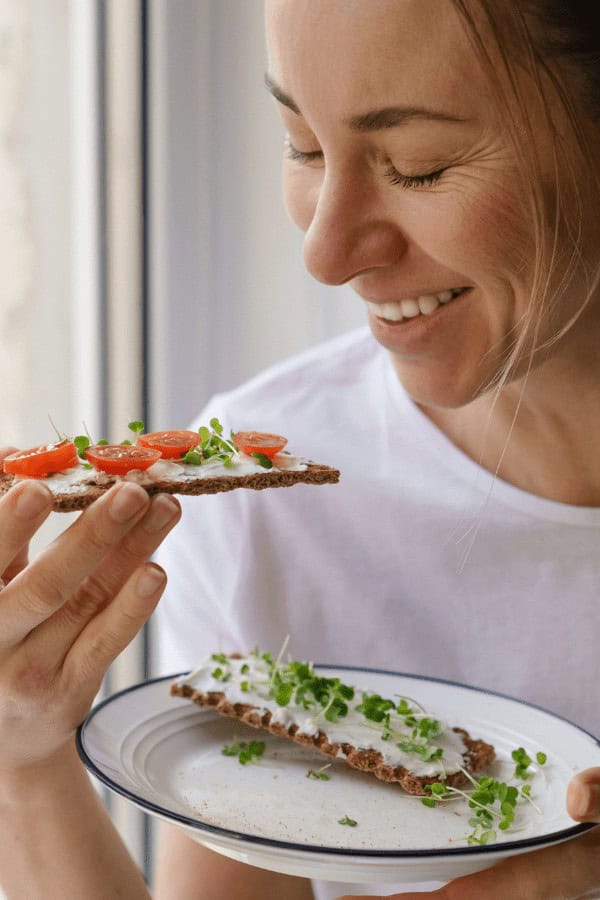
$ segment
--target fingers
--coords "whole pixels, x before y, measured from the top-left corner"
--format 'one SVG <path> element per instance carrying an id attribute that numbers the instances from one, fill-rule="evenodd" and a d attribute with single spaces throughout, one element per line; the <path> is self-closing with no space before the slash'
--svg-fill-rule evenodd
<path id="1" fill-rule="evenodd" d="M 534 852 L 517 855 L 481 872 L 454 880 L 439 891 L 440 896 L 447 900 L 504 900 L 509 897 L 513 900 L 562 900 L 594 895 L 600 883 L 600 829 L 594 829 L 585 834 L 559 845 Z"/>
<path id="2" fill-rule="evenodd" d="M 567 792 L 567 809 L 570 816 L 578 822 L 591 822 L 600 823 L 600 767 L 595 767 L 577 774 L 570 782 Z"/>
<path id="3" fill-rule="evenodd" d="M 139 520 L 149 506 L 149 495 L 139 486 L 132 483 L 121 483 L 112 488 L 107 494 L 93 504 L 2 592 L 0 607 L 0 649 L 12 646 L 23 639 L 72 597 L 84 578 L 97 567 L 107 554 Z"/>
<path id="4" fill-rule="evenodd" d="M 25 481 L 16 485 L 4 496 L 0 499 L 0 576 L 6 583 L 17 574 L 26 564 L 29 541 L 52 510 L 52 497 L 50 492 L 41 482 Z"/>
<path id="5" fill-rule="evenodd" d="M 86 577 L 72 598 L 46 621 L 40 625 L 30 637 L 34 650 L 37 643 L 44 656 L 61 661 L 90 619 L 110 603 L 130 577 L 152 554 L 181 517 L 181 508 L 174 496 L 159 494 L 153 498 L 145 515 L 106 556 L 96 570 Z"/>
<path id="6" fill-rule="evenodd" d="M 95 695 L 109 666 L 133 639 L 148 619 L 158 602 L 166 584 L 166 575 L 163 569 L 153 563 L 147 563 L 134 573 L 112 603 L 90 621 L 81 633 L 66 657 L 62 673 L 66 686 L 66 691 L 70 689 L 76 698 L 82 698 L 80 714 L 83 719 L 89 704 L 88 698 Z"/>

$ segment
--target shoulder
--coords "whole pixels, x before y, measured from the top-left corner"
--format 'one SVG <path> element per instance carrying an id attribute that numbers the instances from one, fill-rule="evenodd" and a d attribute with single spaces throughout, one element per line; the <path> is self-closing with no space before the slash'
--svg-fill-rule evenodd
<path id="1" fill-rule="evenodd" d="M 205 422 L 207 416 L 217 416 L 225 426 L 238 429 L 273 430 L 289 426 L 291 417 L 314 410 L 317 417 L 322 417 L 330 403 L 340 402 L 341 394 L 353 391 L 359 382 L 364 383 L 371 368 L 378 363 L 382 351 L 367 328 L 361 328 L 315 346 L 268 368 L 233 390 L 216 395 L 192 426 L 197 427 Z"/>

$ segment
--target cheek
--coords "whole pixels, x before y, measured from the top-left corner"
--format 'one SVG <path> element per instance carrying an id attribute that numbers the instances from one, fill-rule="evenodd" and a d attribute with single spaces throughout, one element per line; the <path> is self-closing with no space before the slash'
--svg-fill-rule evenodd
<path id="1" fill-rule="evenodd" d="M 451 194 L 428 198 L 432 201 L 428 209 L 421 207 L 420 214 L 414 218 L 413 238 L 434 258 L 450 268 L 458 271 L 477 283 L 520 282 L 527 279 L 533 251 L 533 242 L 529 219 L 518 199 L 495 186 L 474 196 Z"/>
<path id="2" fill-rule="evenodd" d="M 283 196 L 286 209 L 291 219 L 302 231 L 306 232 L 310 226 L 317 206 L 320 178 L 318 170 L 301 170 L 297 167 L 284 160 L 283 167 Z"/>

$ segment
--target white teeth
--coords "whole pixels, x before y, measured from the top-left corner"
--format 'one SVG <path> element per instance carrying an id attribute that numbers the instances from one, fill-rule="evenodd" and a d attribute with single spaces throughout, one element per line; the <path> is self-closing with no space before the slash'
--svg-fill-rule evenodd
<path id="1" fill-rule="evenodd" d="M 426 295 L 418 298 L 418 306 L 421 313 L 427 315 L 431 314 L 440 306 L 440 301 L 436 295 Z"/>
<path id="2" fill-rule="evenodd" d="M 404 299 L 400 301 L 400 305 L 402 312 L 403 317 L 407 318 L 411 318 L 419 315 L 420 309 L 417 300 L 411 299 Z"/>
<path id="3" fill-rule="evenodd" d="M 387 302 L 382 304 L 369 303 L 367 304 L 370 309 L 375 315 L 390 321 L 402 321 L 403 317 L 402 309 L 400 303 L 392 302 Z"/>
<path id="4" fill-rule="evenodd" d="M 367 306 L 373 315 L 391 322 L 398 322 L 418 316 L 419 314 L 430 315 L 436 311 L 440 305 L 444 305 L 448 303 L 455 297 L 464 292 L 464 288 L 448 290 L 432 295 L 424 295 L 415 299 L 408 298 L 397 301 L 389 301 L 381 303 L 375 303 L 367 300 Z"/>

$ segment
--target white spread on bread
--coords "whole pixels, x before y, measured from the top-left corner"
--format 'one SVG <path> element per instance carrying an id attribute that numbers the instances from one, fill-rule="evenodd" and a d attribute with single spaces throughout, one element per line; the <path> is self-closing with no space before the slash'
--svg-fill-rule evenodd
<path id="1" fill-rule="evenodd" d="M 160 460 L 144 471 L 134 469 L 122 476 L 108 475 L 103 472 L 87 468 L 82 464 L 59 473 L 52 474 L 43 479 L 46 486 L 54 493 L 74 493 L 80 491 L 83 486 L 103 484 L 115 481 L 133 481 L 142 485 L 171 480 L 181 482 L 206 478 L 231 478 L 282 471 L 306 471 L 310 461 L 301 457 L 297 457 L 282 451 L 273 458 L 273 467 L 269 469 L 264 468 L 250 457 L 240 452 L 233 456 L 230 467 L 225 467 L 221 461 L 209 459 L 201 465 L 191 465 L 169 460 Z M 20 480 L 19 476 L 15 476 L 16 480 Z"/>
<path id="2" fill-rule="evenodd" d="M 273 697 L 269 696 L 270 682 L 270 667 L 257 655 L 249 654 L 239 658 L 228 658 L 227 680 L 212 673 L 223 671 L 214 658 L 208 659 L 191 673 L 177 680 L 176 685 L 186 685 L 202 694 L 221 693 L 231 704 L 246 704 L 255 708 L 260 716 L 270 711 L 272 720 L 287 728 L 297 724 L 299 732 L 312 736 L 320 732 L 333 744 L 349 744 L 359 750 L 374 750 L 380 753 L 385 764 L 393 767 L 402 766 L 419 777 L 431 777 L 458 772 L 465 764 L 464 755 L 468 749 L 460 734 L 447 727 L 435 741 L 435 745 L 443 750 L 442 760 L 425 761 L 415 753 L 402 751 L 393 740 L 383 740 L 382 731 L 354 708 L 361 703 L 363 692 L 355 689 L 355 697 L 349 704 L 348 714 L 336 722 L 329 721 L 319 714 L 311 715 L 311 711 L 294 704 L 293 700 L 286 706 L 279 706 Z M 341 748 L 337 756 L 344 757 Z"/>

